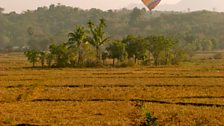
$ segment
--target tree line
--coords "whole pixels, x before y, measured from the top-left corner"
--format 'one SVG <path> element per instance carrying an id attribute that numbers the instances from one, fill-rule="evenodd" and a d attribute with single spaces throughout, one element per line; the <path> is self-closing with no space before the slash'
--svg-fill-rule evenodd
<path id="1" fill-rule="evenodd" d="M 4 9 L 0 8 L 0 50 L 5 51 L 3 50 L 9 51 L 14 49 L 19 50 L 23 50 L 26 48 L 34 48 L 38 50 L 46 50 L 52 42 L 59 44 L 63 42 L 67 41 L 67 34 L 70 30 L 70 28 L 77 24 L 84 25 L 89 19 L 95 22 L 101 17 L 107 20 L 108 27 L 104 30 L 114 38 L 111 39 L 121 39 L 125 36 L 133 34 L 137 35 L 148 36 L 150 35 L 155 36 L 163 35 L 167 36 L 171 36 L 178 39 L 180 44 L 183 48 L 187 48 L 190 52 L 217 49 L 224 49 L 224 36 L 223 38 L 224 30 L 224 13 L 203 11 L 185 13 L 179 12 L 165 12 L 155 11 L 150 13 L 144 9 L 140 9 L 136 8 L 132 10 L 123 9 L 119 10 L 112 10 L 104 11 L 97 9 L 84 10 L 77 8 L 69 7 L 62 5 L 51 5 L 48 7 L 40 7 L 32 11 L 28 10 L 20 14 L 14 12 L 4 13 Z M 28 27 L 32 34 L 32 41 L 30 41 L 30 37 L 27 33 Z"/>
<path id="2" fill-rule="evenodd" d="M 104 19 L 100 19 L 97 23 L 90 20 L 85 26 L 76 26 L 74 30 L 68 33 L 66 42 L 58 44 L 51 44 L 47 51 L 43 51 L 32 48 L 24 52 L 29 62 L 33 64 L 34 68 L 39 61 L 42 67 L 84 67 L 107 66 L 128 66 L 132 64 L 153 65 L 160 65 L 177 64 L 182 61 L 186 60 L 187 54 L 184 50 L 180 48 L 180 45 L 178 40 L 174 38 L 162 35 L 156 36 L 157 35 L 146 36 L 128 35 L 121 39 L 111 39 L 112 37 L 107 34 L 105 30 L 107 25 Z M 29 28 L 27 31 L 31 42 L 33 39 L 33 31 Z"/>

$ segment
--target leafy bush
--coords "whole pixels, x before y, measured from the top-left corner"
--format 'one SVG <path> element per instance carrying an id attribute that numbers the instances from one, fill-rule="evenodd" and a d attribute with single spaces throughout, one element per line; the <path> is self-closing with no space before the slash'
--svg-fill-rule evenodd
<path id="1" fill-rule="evenodd" d="M 218 53 L 216 54 L 215 54 L 213 58 L 216 59 L 222 59 L 224 57 L 222 53 Z"/>
<path id="2" fill-rule="evenodd" d="M 138 119 L 133 120 L 137 122 L 134 122 L 135 125 L 146 126 L 158 126 L 157 118 L 152 115 L 149 111 L 147 111 L 146 107 L 145 107 L 143 102 L 139 101 L 141 102 L 136 102 L 134 105 L 136 109 L 137 107 L 138 113 L 136 115 Z M 143 114 L 138 114 L 141 113 Z M 141 115 L 143 116 L 140 116 Z"/>
<path id="3" fill-rule="evenodd" d="M 158 126 L 157 119 L 157 118 L 151 115 L 151 113 L 146 111 L 145 114 L 145 121 L 140 125 L 143 126 Z"/>

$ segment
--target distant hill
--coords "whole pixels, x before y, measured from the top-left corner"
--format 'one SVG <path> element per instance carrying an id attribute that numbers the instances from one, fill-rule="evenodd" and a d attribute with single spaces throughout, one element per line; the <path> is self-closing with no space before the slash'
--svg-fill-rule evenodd
<path id="1" fill-rule="evenodd" d="M 178 3 L 173 5 L 162 5 L 157 8 L 160 10 L 172 10 L 181 11 L 185 11 L 189 9 L 193 11 L 198 10 L 211 10 L 220 11 L 224 11 L 224 0 L 183 0 Z"/>
<path id="2" fill-rule="evenodd" d="M 176 4 L 166 4 L 162 5 L 160 4 L 156 9 L 156 10 L 169 11 L 171 10 L 176 11 L 193 11 L 202 10 L 219 11 L 224 11 L 224 0 L 183 0 L 181 1 Z M 145 6 L 138 4 L 131 4 L 126 8 L 131 9 L 135 7 L 141 8 Z"/>
<path id="3" fill-rule="evenodd" d="M 200 11 L 187 13 L 175 12 L 161 12 L 161 11 L 150 13 L 144 10 L 137 9 L 131 10 L 124 9 L 113 11 L 104 11 L 97 9 L 84 10 L 76 8 L 66 6 L 62 5 L 58 5 L 54 6 L 53 5 L 49 7 L 41 7 L 33 11 L 27 11 L 23 13 L 19 14 L 13 13 L 0 13 L 0 49 L 7 49 L 15 46 L 20 47 L 26 47 L 28 46 L 39 49 L 46 49 L 51 42 L 57 43 L 66 42 L 67 40 L 67 35 L 70 31 L 74 29 L 74 26 L 79 25 L 83 26 L 90 20 L 97 22 L 99 18 L 105 18 L 107 22 L 108 26 L 106 30 L 109 36 L 116 40 L 128 35 L 139 35 L 143 36 L 156 35 L 161 35 L 172 36 L 178 39 L 183 45 L 200 40 L 201 41 L 208 40 L 212 41 L 217 49 L 224 49 L 224 13 L 213 12 L 209 11 Z M 32 37 L 28 34 L 27 30 L 32 30 L 31 32 L 33 33 Z M 201 49 L 200 44 L 197 49 Z"/>

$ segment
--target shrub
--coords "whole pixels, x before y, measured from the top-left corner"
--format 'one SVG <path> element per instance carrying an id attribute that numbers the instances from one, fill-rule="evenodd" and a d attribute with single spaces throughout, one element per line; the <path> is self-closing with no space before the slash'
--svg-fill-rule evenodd
<path id="1" fill-rule="evenodd" d="M 137 114 L 135 115 L 139 118 L 134 120 L 135 121 L 134 124 L 137 124 L 141 126 L 158 126 L 157 118 L 153 116 L 150 112 L 146 110 L 146 107 L 145 107 L 143 102 L 139 101 L 141 102 L 136 102 L 134 105 L 140 113 L 143 113 L 141 114 Z M 141 115 L 143 116 L 140 116 Z"/>
<path id="2" fill-rule="evenodd" d="M 216 53 L 213 58 L 216 59 L 222 59 L 224 57 L 222 53 Z"/>
<path id="3" fill-rule="evenodd" d="M 140 125 L 143 126 L 158 126 L 157 119 L 156 117 L 152 116 L 150 112 L 145 112 L 145 121 Z"/>

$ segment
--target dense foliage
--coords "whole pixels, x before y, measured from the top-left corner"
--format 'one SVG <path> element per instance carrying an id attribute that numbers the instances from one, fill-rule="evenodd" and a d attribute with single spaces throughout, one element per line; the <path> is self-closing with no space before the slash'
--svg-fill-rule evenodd
<path id="1" fill-rule="evenodd" d="M 67 33 L 76 25 L 84 25 L 89 19 L 94 22 L 103 17 L 107 22 L 108 26 L 106 30 L 111 37 L 115 40 L 131 34 L 146 36 L 155 35 L 161 35 L 172 36 L 178 39 L 182 45 L 190 50 L 210 50 L 216 48 L 224 48 L 224 15 L 223 13 L 203 11 L 186 13 L 176 12 L 157 12 L 149 13 L 144 9 L 140 9 L 126 10 L 128 9 L 103 11 L 96 9 L 84 10 L 77 8 L 68 7 L 61 5 L 52 5 L 49 7 L 41 7 L 33 11 L 26 11 L 20 14 L 14 12 L 8 13 L 3 13 L 3 9 L 0 9 L 0 50 L 20 49 L 26 47 L 44 50 L 53 42 L 58 43 L 67 42 Z"/>
<path id="2" fill-rule="evenodd" d="M 112 63 L 106 63 L 106 61 L 111 59 L 113 60 L 112 65 L 115 66 L 115 60 L 117 61 L 116 65 L 119 66 L 125 65 L 127 67 L 130 62 L 134 61 L 135 64 L 152 64 L 153 60 L 154 65 L 158 65 L 177 64 L 182 61 L 183 55 L 176 56 L 176 53 L 181 54 L 185 54 L 185 50 L 181 49 L 182 52 L 179 51 L 180 46 L 177 40 L 173 38 L 165 36 L 152 36 L 144 37 L 133 35 L 128 35 L 128 36 L 118 40 L 111 40 L 108 36 L 105 31 L 106 23 L 104 19 L 100 19 L 99 23 L 97 24 L 91 21 L 88 22 L 86 27 L 77 26 L 73 31 L 68 33 L 68 41 L 60 44 L 50 44 L 48 51 L 43 51 L 35 49 L 29 49 L 24 53 L 28 59 L 28 61 L 32 63 L 34 67 L 37 62 L 40 62 L 43 68 L 46 64 L 50 67 L 72 67 L 76 66 L 81 67 L 85 67 L 103 65 L 109 65 Z M 92 54 L 96 55 L 91 57 L 90 53 L 92 49 Z"/>

